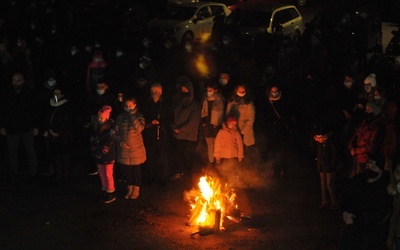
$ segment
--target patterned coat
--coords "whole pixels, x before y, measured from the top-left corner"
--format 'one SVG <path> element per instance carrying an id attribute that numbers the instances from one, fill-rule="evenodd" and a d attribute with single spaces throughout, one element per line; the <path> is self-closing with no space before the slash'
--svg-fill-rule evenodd
<path id="1" fill-rule="evenodd" d="M 133 113 L 123 112 L 117 117 L 116 124 L 115 128 L 117 136 L 117 162 L 126 165 L 140 165 L 146 161 L 146 152 L 145 147 L 143 141 L 142 132 L 145 127 L 145 120 L 142 114 L 136 110 Z"/>
<path id="2" fill-rule="evenodd" d="M 243 141 L 244 145 L 249 146 L 254 145 L 255 143 L 254 129 L 253 126 L 255 119 L 255 107 L 253 101 L 249 102 L 250 103 L 245 103 L 241 101 L 237 101 L 233 100 L 227 104 L 226 115 L 228 115 L 231 113 L 238 115 L 238 127 L 240 132 L 243 136 Z"/>

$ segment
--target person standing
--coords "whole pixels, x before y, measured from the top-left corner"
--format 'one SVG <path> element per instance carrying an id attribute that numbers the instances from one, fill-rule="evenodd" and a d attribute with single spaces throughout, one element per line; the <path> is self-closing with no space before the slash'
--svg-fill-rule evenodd
<path id="1" fill-rule="evenodd" d="M 178 179 L 182 177 L 185 172 L 192 170 L 196 157 L 196 149 L 198 138 L 200 122 L 201 122 L 201 108 L 198 101 L 194 97 L 194 90 L 192 82 L 185 76 L 183 76 L 178 78 L 178 86 L 179 92 L 174 97 L 172 107 L 172 118 L 173 120 L 171 126 L 174 138 L 173 142 L 175 146 L 174 158 L 177 162 L 173 165 L 176 167 L 173 179 Z"/>
<path id="2" fill-rule="evenodd" d="M 115 194 L 115 190 L 113 172 L 114 164 L 116 157 L 116 137 L 114 129 L 114 123 L 113 119 L 110 119 L 110 115 L 112 108 L 108 105 L 104 105 L 98 112 L 98 120 L 97 118 L 98 125 L 94 131 L 91 140 L 91 146 L 95 161 L 96 161 L 101 182 L 102 188 L 103 193 L 99 201 L 105 203 L 110 203 L 116 200 Z"/>
<path id="3" fill-rule="evenodd" d="M 381 154 L 381 150 L 386 132 L 386 126 L 382 118 L 381 113 L 381 109 L 377 105 L 372 102 L 368 102 L 366 106 L 365 113 L 365 118 L 358 127 L 356 131 L 350 141 L 348 148 L 350 153 L 354 158 L 354 171 L 353 175 L 360 173 L 365 171 L 366 164 L 370 156 L 374 157 Z"/>
<path id="4" fill-rule="evenodd" d="M 37 157 L 35 149 L 35 136 L 39 134 L 38 127 L 39 118 L 37 112 L 37 97 L 32 89 L 25 85 L 24 75 L 19 72 L 12 75 L 12 86 L 3 92 L 0 100 L 3 113 L 0 119 L 0 132 L 2 136 L 6 136 L 9 152 L 9 170 L 11 174 L 19 174 L 19 162 L 20 164 L 19 147 L 21 143 L 24 147 L 27 158 L 27 163 L 29 166 L 29 172 L 31 177 L 35 177 L 37 173 Z"/>
<path id="5" fill-rule="evenodd" d="M 117 138 L 117 161 L 124 170 L 127 180 L 127 194 L 125 195 L 125 199 L 138 199 L 142 178 L 142 171 L 141 169 L 142 165 L 146 160 L 146 151 L 143 140 L 142 132 L 145 128 L 145 120 L 142 114 L 138 111 L 137 103 L 135 98 L 127 98 L 125 102 L 125 112 L 121 113 L 117 118 L 115 127 Z"/>
<path id="6" fill-rule="evenodd" d="M 314 139 L 316 142 L 317 153 L 316 157 L 317 169 L 319 173 L 320 178 L 321 194 L 322 202 L 320 206 L 320 209 L 328 208 L 329 205 L 328 198 L 330 198 L 330 209 L 338 209 L 338 202 L 335 184 L 336 170 L 336 147 L 333 141 L 332 136 L 332 132 L 325 124 L 317 127 L 314 132 Z"/>
<path id="7" fill-rule="evenodd" d="M 166 100 L 163 94 L 163 86 L 159 83 L 153 83 L 150 88 L 150 92 L 151 98 L 145 102 L 142 109 L 144 117 L 146 121 L 146 128 L 143 132 L 143 136 L 147 155 L 147 159 L 144 170 L 145 177 L 146 181 L 150 183 L 156 180 L 161 186 L 165 184 L 168 173 L 168 148 L 170 144 L 170 133 L 168 117 L 168 113 L 170 109 L 170 102 Z"/>
<path id="8" fill-rule="evenodd" d="M 214 145 L 216 136 L 223 123 L 225 107 L 224 98 L 218 91 L 218 84 L 215 82 L 208 82 L 205 87 L 207 91 L 202 101 L 202 109 L 201 113 L 202 121 L 202 126 L 204 130 L 204 135 L 207 146 L 208 158 L 208 164 L 213 166 L 214 162 Z"/>
<path id="9" fill-rule="evenodd" d="M 233 115 L 238 118 L 238 126 L 239 130 L 243 137 L 243 141 L 245 148 L 245 155 L 247 159 L 250 158 L 250 161 L 254 156 L 253 147 L 255 144 L 254 127 L 253 127 L 255 119 L 255 107 L 253 99 L 254 99 L 249 87 L 245 84 L 238 84 L 229 98 L 225 114 L 227 116 Z"/>

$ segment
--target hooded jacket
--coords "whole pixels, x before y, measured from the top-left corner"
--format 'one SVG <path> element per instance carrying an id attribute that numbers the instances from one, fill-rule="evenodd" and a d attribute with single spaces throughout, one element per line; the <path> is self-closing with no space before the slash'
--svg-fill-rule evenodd
<path id="1" fill-rule="evenodd" d="M 219 131 L 217 135 L 215 140 L 214 151 L 214 156 L 221 159 L 222 158 L 226 159 L 235 158 L 239 158 L 243 159 L 244 157 L 243 141 L 240 133 L 237 129 L 235 130 L 229 129 L 226 124 L 222 124 L 222 128 Z"/>
<path id="2" fill-rule="evenodd" d="M 198 101 L 194 99 L 194 91 L 192 82 L 188 80 L 180 82 L 180 86 L 185 86 L 189 91 L 189 96 L 182 96 L 181 91 L 175 95 L 172 109 L 173 117 L 173 122 L 171 126 L 171 130 L 179 130 L 179 133 L 175 134 L 175 138 L 179 140 L 196 141 L 198 140 L 198 136 L 199 128 L 201 120 L 201 109 Z"/>

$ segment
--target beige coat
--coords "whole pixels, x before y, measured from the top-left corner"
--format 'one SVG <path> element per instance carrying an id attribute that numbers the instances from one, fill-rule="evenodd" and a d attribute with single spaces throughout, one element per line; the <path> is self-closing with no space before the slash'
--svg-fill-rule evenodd
<path id="1" fill-rule="evenodd" d="M 229 115 L 231 112 L 238 115 L 238 127 L 240 132 L 243 136 L 243 141 L 244 145 L 249 146 L 251 146 L 255 144 L 255 140 L 254 131 L 253 125 L 255 120 L 255 107 L 253 102 L 247 103 L 249 104 L 243 103 L 238 103 L 234 101 L 232 101 L 227 104 L 226 115 Z"/>
<path id="2" fill-rule="evenodd" d="M 138 165 L 144 163 L 146 160 L 146 152 L 145 147 L 143 142 L 142 133 L 145 127 L 145 120 L 143 116 L 140 112 L 135 111 L 134 113 L 123 112 L 117 117 L 116 124 L 116 132 L 118 141 L 117 146 L 117 162 L 126 165 Z"/>
<path id="3" fill-rule="evenodd" d="M 224 159 L 239 158 L 243 159 L 244 155 L 243 142 L 242 137 L 238 130 L 232 130 L 228 128 L 225 124 L 223 124 L 217 135 L 215 140 L 214 151 L 214 157 L 217 159 Z"/>

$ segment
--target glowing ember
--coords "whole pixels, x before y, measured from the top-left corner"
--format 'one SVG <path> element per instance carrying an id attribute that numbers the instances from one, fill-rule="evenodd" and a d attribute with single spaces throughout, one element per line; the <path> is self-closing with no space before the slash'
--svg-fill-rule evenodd
<path id="1" fill-rule="evenodd" d="M 198 184 L 199 189 L 193 189 L 184 193 L 186 199 L 189 203 L 191 207 L 191 215 L 189 221 L 188 220 L 189 225 L 195 225 L 201 228 L 217 228 L 216 231 L 223 225 L 223 219 L 229 210 L 238 208 L 234 204 L 236 194 L 228 188 L 226 184 L 222 186 L 218 178 L 213 178 L 207 175 L 201 177 Z"/>

